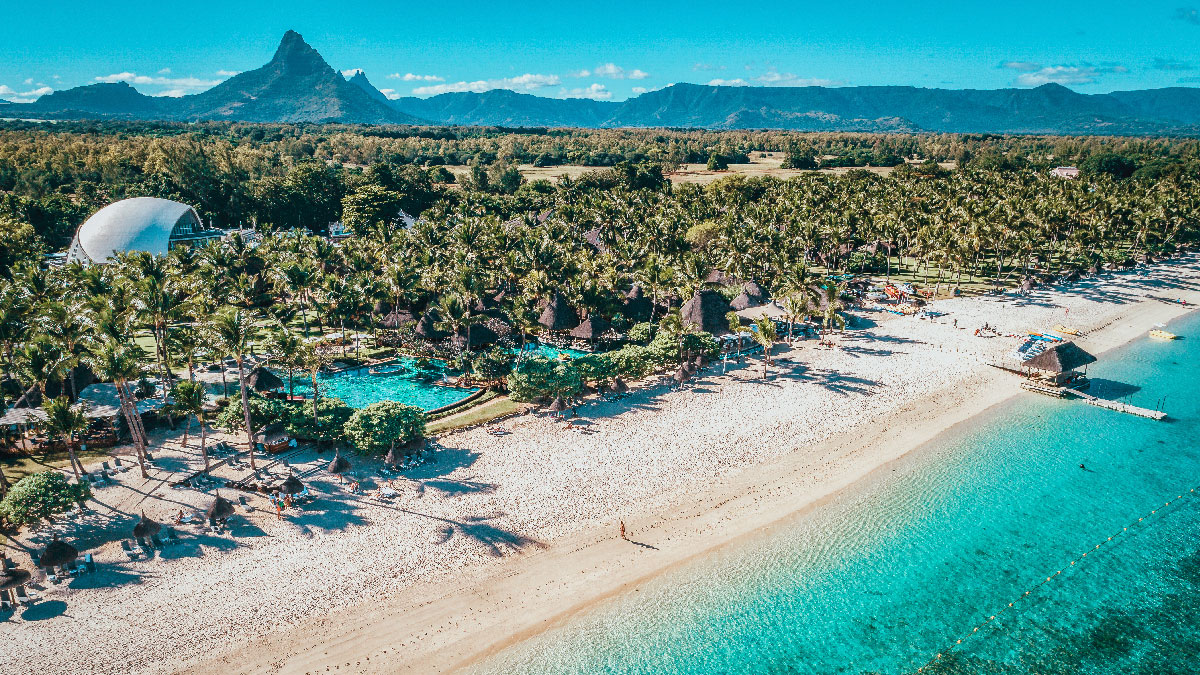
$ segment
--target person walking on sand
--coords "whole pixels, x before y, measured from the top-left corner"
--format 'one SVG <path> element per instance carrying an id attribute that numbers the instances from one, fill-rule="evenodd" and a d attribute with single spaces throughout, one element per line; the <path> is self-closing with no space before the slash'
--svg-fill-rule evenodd
<path id="1" fill-rule="evenodd" d="M 620 530 L 620 538 L 623 540 L 627 540 L 625 522 L 624 524 L 623 519 L 620 523 L 619 532 Z"/>

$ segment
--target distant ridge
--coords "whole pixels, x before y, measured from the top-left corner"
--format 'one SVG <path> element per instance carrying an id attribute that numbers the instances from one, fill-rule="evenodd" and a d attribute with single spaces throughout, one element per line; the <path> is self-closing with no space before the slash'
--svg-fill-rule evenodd
<path id="1" fill-rule="evenodd" d="M 29 104 L 5 104 L 0 108 L 5 116 L 56 119 L 91 118 L 186 120 L 228 120 L 289 123 L 426 124 L 531 127 L 673 127 L 715 129 L 769 128 L 803 131 L 923 132 L 1148 135 L 1200 135 L 1200 89 L 1181 87 L 1084 95 L 1053 83 L 1031 89 L 957 90 L 893 86 L 835 87 L 738 87 L 678 83 L 622 102 L 548 98 L 502 90 L 445 93 L 425 99 L 411 97 L 389 100 L 360 70 L 347 79 L 329 65 L 297 32 L 287 31 L 270 63 L 233 77 L 203 93 L 176 98 L 144 96 L 126 83 L 88 85 L 48 94 Z"/>

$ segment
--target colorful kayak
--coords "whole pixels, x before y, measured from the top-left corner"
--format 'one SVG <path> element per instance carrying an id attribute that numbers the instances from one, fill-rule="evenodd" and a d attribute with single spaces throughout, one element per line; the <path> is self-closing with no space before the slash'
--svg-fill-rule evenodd
<path id="1" fill-rule="evenodd" d="M 1153 338 L 1165 340 L 1173 340 L 1177 338 L 1175 334 L 1162 330 L 1155 329 L 1149 332 L 1149 336 Z"/>
<path id="2" fill-rule="evenodd" d="M 1071 335 L 1075 336 L 1079 335 L 1079 331 L 1076 329 L 1071 327 L 1067 327 L 1060 324 L 1056 324 L 1053 329 L 1055 332 L 1060 333 L 1067 335 Z"/>

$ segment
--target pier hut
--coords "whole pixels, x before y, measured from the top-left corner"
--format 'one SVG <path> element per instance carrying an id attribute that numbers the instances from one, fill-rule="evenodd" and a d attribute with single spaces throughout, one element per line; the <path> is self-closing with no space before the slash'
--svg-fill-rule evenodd
<path id="1" fill-rule="evenodd" d="M 1081 348 L 1073 342 L 1061 342 L 1048 347 L 1043 352 L 1023 363 L 1026 373 L 1032 384 L 1048 387 L 1078 389 L 1085 388 L 1088 383 L 1086 376 L 1086 366 L 1097 361 L 1096 357 Z"/>

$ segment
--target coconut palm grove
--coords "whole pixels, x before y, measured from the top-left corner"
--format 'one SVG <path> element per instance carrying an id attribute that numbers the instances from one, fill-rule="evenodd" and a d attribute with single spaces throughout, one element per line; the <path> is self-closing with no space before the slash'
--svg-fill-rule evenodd
<path id="1" fill-rule="evenodd" d="M 1194 244 L 1198 234 L 1200 144 L 1193 140 L 962 135 L 872 135 L 686 131 L 383 127 L 71 122 L 52 125 L 6 122 L 0 129 L 0 223 L 5 241 L 0 278 L 0 336 L 4 409 L 72 402 L 90 382 L 115 382 L 123 410 L 116 427 L 146 459 L 145 424 L 133 408 L 138 398 L 191 382 L 202 367 L 232 359 L 240 375 L 215 398 L 210 423 L 244 430 L 286 421 L 298 437 L 342 446 L 349 408 L 337 398 L 322 402 L 316 375 L 337 361 L 339 369 L 403 355 L 430 371 L 441 365 L 465 384 L 509 393 L 518 401 L 566 399 L 720 353 L 719 336 L 742 330 L 730 311 L 774 298 L 792 326 L 810 318 L 834 328 L 855 274 L 913 282 L 931 299 L 1082 275 L 1174 253 Z M 129 249 L 103 265 L 55 260 L 88 215 L 116 200 L 151 196 L 191 205 L 214 236 L 160 255 Z M 246 383 L 251 356 L 264 356 L 294 394 L 297 380 L 310 388 L 309 403 L 266 398 Z M 739 175 L 735 166 L 777 152 L 783 168 L 809 169 L 787 178 Z M 587 166 L 573 178 L 526 180 L 519 167 Z M 672 173 L 687 163 L 704 163 L 715 179 L 705 185 L 672 182 Z M 569 361 L 520 349 L 536 344 L 584 347 L 590 353 Z M 58 413 L 48 421 L 56 436 L 82 438 L 89 425 Z M 1053 168 L 1078 165 L 1078 177 L 1062 177 Z M 201 412 L 195 402 L 174 411 L 183 416 Z"/>

